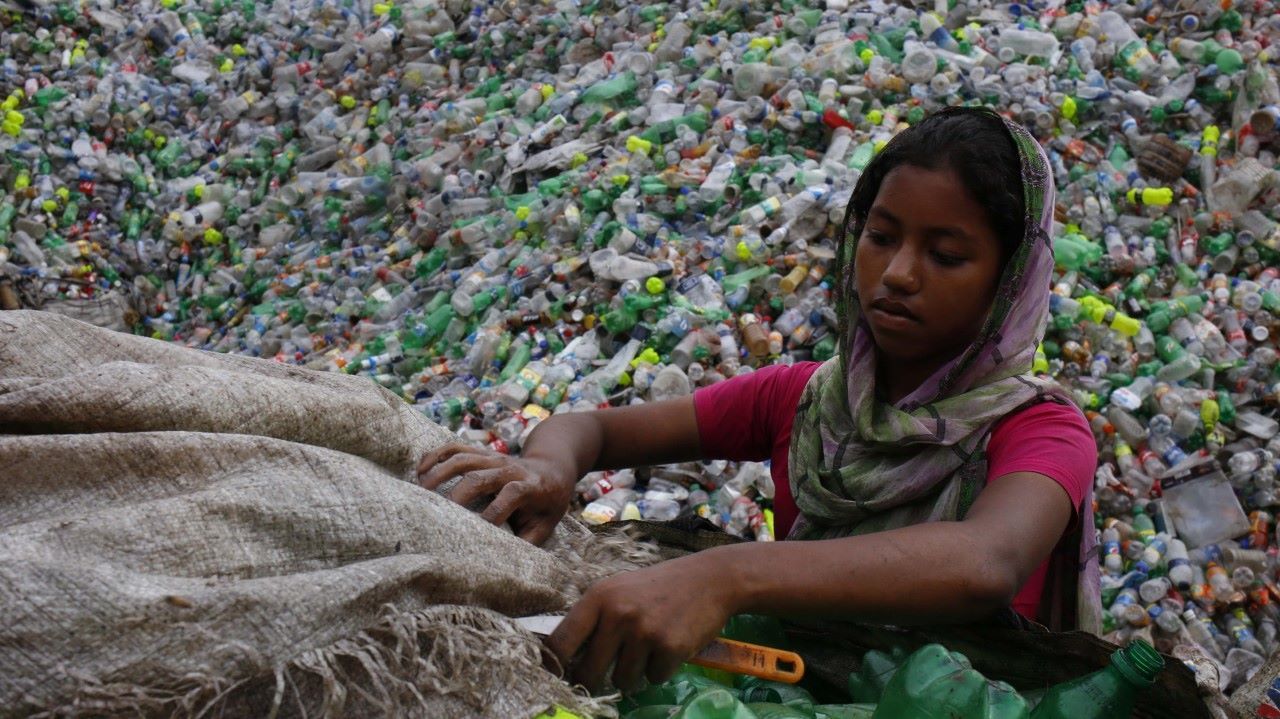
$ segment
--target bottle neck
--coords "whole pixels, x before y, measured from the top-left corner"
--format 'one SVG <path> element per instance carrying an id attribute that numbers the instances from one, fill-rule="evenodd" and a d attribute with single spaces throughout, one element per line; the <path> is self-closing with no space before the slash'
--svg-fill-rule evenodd
<path id="1" fill-rule="evenodd" d="M 1114 653 L 1108 670 L 1115 672 L 1128 683 L 1138 687 L 1148 687 L 1154 683 L 1155 678 L 1164 667 L 1164 660 L 1155 649 L 1141 640 L 1137 640 L 1125 648 Z"/>

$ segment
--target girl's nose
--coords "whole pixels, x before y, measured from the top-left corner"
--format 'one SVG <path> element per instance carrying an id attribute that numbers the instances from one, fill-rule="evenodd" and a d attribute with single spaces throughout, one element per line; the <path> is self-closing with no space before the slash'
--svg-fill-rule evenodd
<path id="1" fill-rule="evenodd" d="M 898 248 L 891 258 L 882 275 L 882 282 L 888 288 L 906 294 L 911 294 L 918 290 L 918 259 L 915 252 L 908 247 L 904 245 Z"/>

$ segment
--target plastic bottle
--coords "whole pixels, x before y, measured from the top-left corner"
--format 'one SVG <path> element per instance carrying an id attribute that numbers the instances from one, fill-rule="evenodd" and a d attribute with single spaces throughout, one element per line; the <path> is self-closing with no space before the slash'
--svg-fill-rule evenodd
<path id="1" fill-rule="evenodd" d="M 733 157 L 726 154 L 705 177 L 699 189 L 699 196 L 705 202 L 713 202 L 723 197 L 728 185 L 728 181 L 734 172 L 736 167 Z"/>
<path id="2" fill-rule="evenodd" d="M 622 488 L 616 488 L 611 491 L 602 495 L 597 499 L 589 503 L 582 512 L 581 516 L 583 520 L 589 524 L 601 524 L 624 518 L 629 507 L 635 511 L 638 519 L 639 512 L 634 503 L 638 496 L 633 490 Z"/>
<path id="3" fill-rule="evenodd" d="M 903 77 L 909 82 L 915 84 L 928 83 L 937 73 L 937 58 L 934 53 L 922 44 L 917 42 L 908 42 L 904 50 L 904 57 L 901 63 Z"/>
<path id="4" fill-rule="evenodd" d="M 1050 688 L 1030 715 L 1034 719 L 1066 718 L 1085 719 L 1122 718 L 1130 716 L 1139 690 L 1152 685 L 1164 666 L 1164 659 L 1146 641 L 1136 640 L 1124 648 L 1112 654 L 1110 666 L 1092 674 Z"/>
<path id="5" fill-rule="evenodd" d="M 1188 558 L 1185 544 L 1180 539 L 1172 538 L 1169 542 L 1169 549 L 1166 555 L 1167 561 L 1167 569 L 1169 578 L 1179 590 L 1184 591 L 1190 588 L 1193 574 Z"/>
<path id="6" fill-rule="evenodd" d="M 1200 648 L 1216 659 L 1222 661 L 1225 657 L 1223 650 L 1216 640 L 1208 622 L 1193 609 L 1188 608 L 1183 614 L 1183 619 L 1189 634 Z"/>
<path id="7" fill-rule="evenodd" d="M 1017 56 L 1044 58 L 1050 58 L 1059 51 L 1059 42 L 1052 34 L 1033 30 L 1005 29 L 999 33 L 1000 50 L 1012 52 Z M 1011 61 L 1014 57 L 1002 58 L 1002 60 Z"/>
<path id="8" fill-rule="evenodd" d="M 1157 71 L 1159 66 L 1147 46 L 1121 15 L 1113 11 L 1107 11 L 1100 14 L 1097 19 L 1097 26 L 1109 42 L 1113 42 L 1116 48 L 1115 63 L 1121 69 L 1132 72 L 1139 77 L 1149 77 Z"/>
<path id="9" fill-rule="evenodd" d="M 575 489 L 584 500 L 589 503 L 614 490 L 635 488 L 636 480 L 635 471 L 628 469 L 611 472 L 593 472 L 586 475 L 578 481 Z"/>
<path id="10" fill-rule="evenodd" d="M 1006 683 L 990 681 L 972 669 L 966 657 L 935 644 L 925 646 L 906 659 L 886 685 L 872 719 L 905 719 L 909 717 L 923 719 L 961 716 L 980 718 L 993 717 L 1028 717 L 1025 700 Z"/>

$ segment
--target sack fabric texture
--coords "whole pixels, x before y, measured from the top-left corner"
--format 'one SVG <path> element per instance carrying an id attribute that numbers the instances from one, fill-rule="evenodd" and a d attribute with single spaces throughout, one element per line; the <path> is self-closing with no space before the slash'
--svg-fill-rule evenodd
<path id="1" fill-rule="evenodd" d="M 264 360 L 213 354 L 99 328 L 60 315 L 33 311 L 0 311 L 0 716 L 323 716 L 530 717 L 556 704 L 590 715 L 610 714 L 607 702 L 589 698 L 544 669 L 541 644 L 508 618 L 565 610 L 590 582 L 652 559 L 643 547 L 624 538 L 602 542 L 566 520 L 545 548 L 534 547 L 412 481 L 417 459 L 451 437 L 404 402 L 366 379 L 307 370 Z"/>

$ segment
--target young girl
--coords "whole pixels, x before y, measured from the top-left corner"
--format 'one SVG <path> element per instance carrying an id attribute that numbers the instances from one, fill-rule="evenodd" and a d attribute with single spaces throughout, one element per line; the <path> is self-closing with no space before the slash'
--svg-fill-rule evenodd
<path id="1" fill-rule="evenodd" d="M 493 496 L 482 515 L 535 543 L 545 540 L 570 503 L 576 480 L 588 471 L 702 459 L 772 460 L 777 534 L 793 541 L 733 544 L 610 578 L 589 589 L 548 642 L 563 662 L 580 653 L 573 676 L 588 687 L 600 687 L 611 664 L 613 685 L 623 689 L 667 678 L 738 613 L 797 614 L 915 623 L 978 620 L 1007 607 L 1057 628 L 1097 629 L 1096 562 L 1090 559 L 1092 528 L 1090 492 L 1097 451 L 1086 419 L 1055 383 L 1030 374 L 1034 352 L 1047 322 L 1054 192 L 1048 162 L 1032 136 L 986 109 L 952 109 L 933 116 L 893 138 L 860 177 L 846 212 L 837 254 L 836 306 L 843 325 L 838 356 L 826 362 L 770 367 L 700 389 L 690 397 L 596 412 L 555 415 L 533 431 L 519 459 L 453 444 L 423 458 L 419 480 L 429 489 L 462 475 L 449 496 L 464 505 Z"/>

